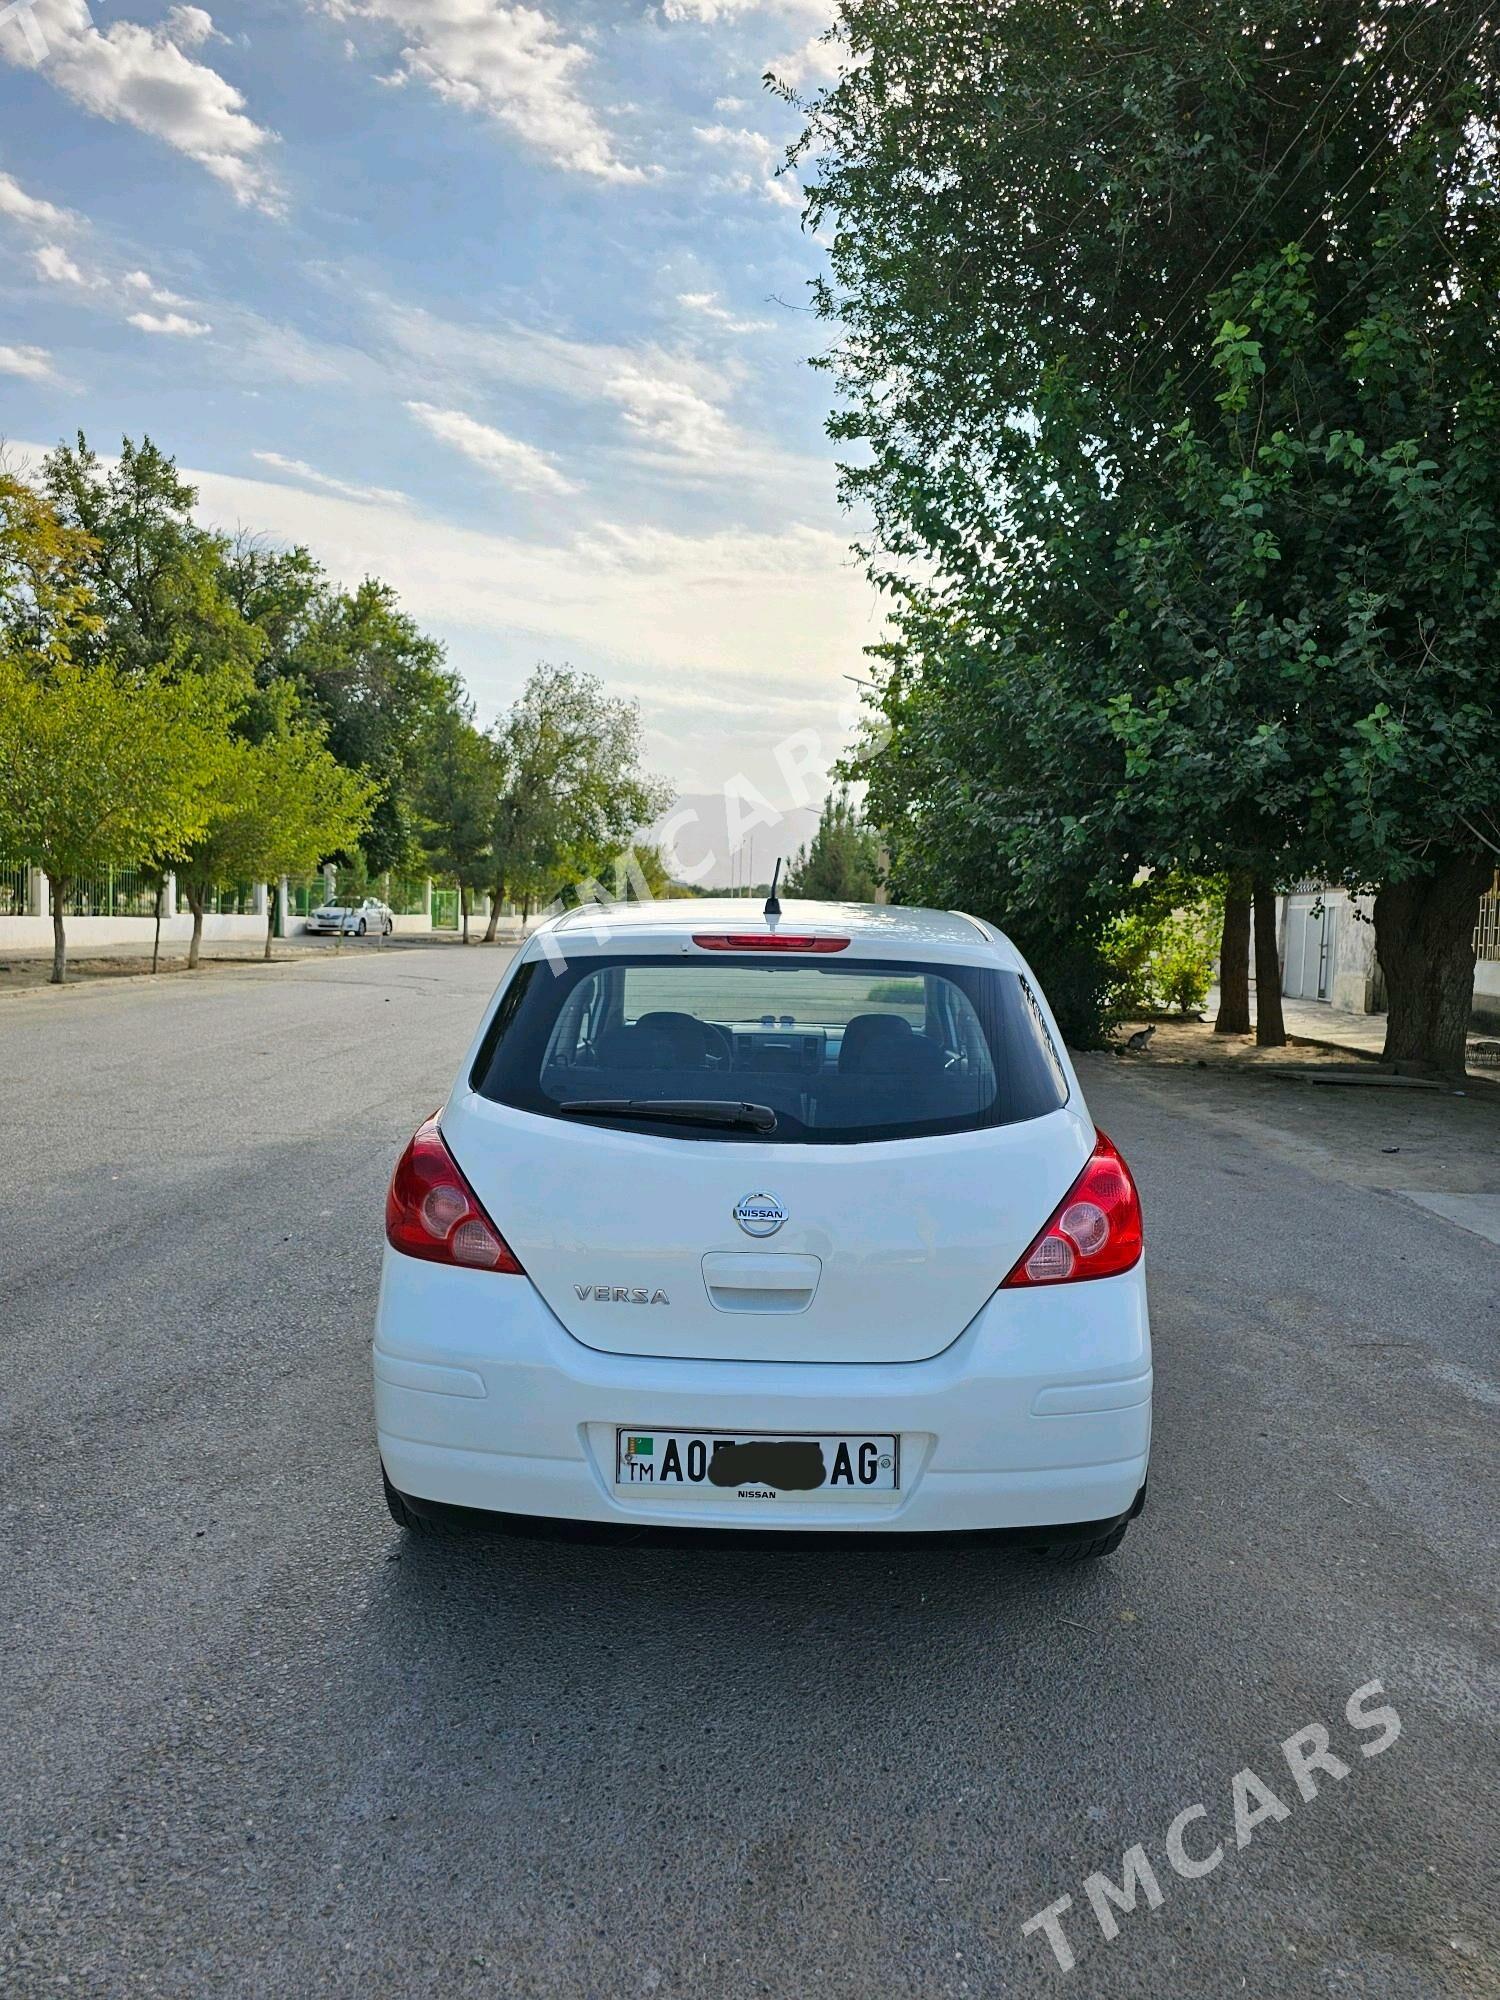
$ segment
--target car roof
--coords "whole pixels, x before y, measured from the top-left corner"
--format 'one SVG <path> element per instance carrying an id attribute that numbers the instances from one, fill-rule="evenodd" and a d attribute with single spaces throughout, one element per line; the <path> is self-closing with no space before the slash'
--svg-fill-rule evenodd
<path id="1" fill-rule="evenodd" d="M 586 941 L 600 949 L 629 949 L 657 942 L 682 943 L 685 934 L 704 932 L 755 934 L 775 928 L 787 933 L 806 931 L 848 936 L 861 955 L 903 957 L 929 952 L 1015 966 L 1018 960 L 1007 939 L 990 925 L 965 913 L 913 907 L 782 898 L 780 919 L 766 919 L 761 898 L 687 898 L 582 906 L 563 913 L 541 929 L 566 939 L 569 950 Z"/>

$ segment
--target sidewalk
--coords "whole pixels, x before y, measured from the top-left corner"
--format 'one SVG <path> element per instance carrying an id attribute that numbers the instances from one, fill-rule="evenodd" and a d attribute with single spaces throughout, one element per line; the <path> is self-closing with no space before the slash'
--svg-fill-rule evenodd
<path id="1" fill-rule="evenodd" d="M 394 936 L 390 938 L 310 937 L 302 933 L 274 941 L 272 966 L 344 955 L 399 952 L 461 945 L 458 933 L 441 931 Z M 91 948 L 87 943 L 68 951 L 67 985 L 150 975 L 152 950 L 150 939 Z M 12 945 L 0 947 L 0 992 L 33 990 L 49 984 L 52 959 L 51 946 Z M 201 967 L 265 968 L 262 938 L 204 939 L 200 952 Z M 159 961 L 161 976 L 183 975 L 187 968 L 187 943 L 179 939 L 163 940 Z M 518 938 L 502 929 L 495 946 L 513 947 Z"/>
<path id="2" fill-rule="evenodd" d="M 1324 1049 L 1343 1050 L 1377 1060 L 1383 1055 L 1386 1027 L 1386 1013 L 1361 1014 L 1339 1009 L 1325 1003 L 1282 996 L 1283 1021 L 1289 1038 Z M 1466 1066 L 1470 1073 L 1493 1074 L 1500 1066 L 1500 1039 L 1471 1030 L 1467 1037 L 1468 1051 Z M 1254 1016 L 1254 990 L 1252 984 L 1252 1020 Z"/>
<path id="3" fill-rule="evenodd" d="M 1288 1035 L 1317 1045 L 1349 1050 L 1378 1059 L 1383 1053 L 1386 1028 L 1385 1013 L 1360 1014 L 1333 1007 L 1329 1003 L 1282 997 L 1283 1019 Z"/>

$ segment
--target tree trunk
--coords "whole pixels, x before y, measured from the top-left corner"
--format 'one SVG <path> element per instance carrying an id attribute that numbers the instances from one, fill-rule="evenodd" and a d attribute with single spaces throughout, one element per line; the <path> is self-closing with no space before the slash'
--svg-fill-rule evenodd
<path id="1" fill-rule="evenodd" d="M 1235 870 L 1229 877 L 1226 891 L 1220 961 L 1220 1003 L 1214 1026 L 1215 1034 L 1247 1035 L 1251 1028 L 1249 1001 L 1249 972 L 1252 888 L 1249 873 Z"/>
<path id="2" fill-rule="evenodd" d="M 202 892 L 190 887 L 188 892 L 193 921 L 187 964 L 190 971 L 198 968 L 199 962 L 204 910 Z"/>
<path id="3" fill-rule="evenodd" d="M 264 951 L 264 960 L 269 963 L 272 958 L 272 946 L 277 916 L 277 895 L 274 886 L 268 884 L 267 909 L 267 924 Z"/>
<path id="4" fill-rule="evenodd" d="M 462 942 L 466 947 L 469 943 L 469 909 L 468 890 L 466 885 L 460 881 L 459 890 L 461 914 Z"/>
<path id="5" fill-rule="evenodd" d="M 1253 915 L 1256 997 L 1256 1041 L 1259 1046 L 1284 1046 L 1286 1041 L 1281 992 L 1282 969 L 1277 944 L 1276 896 L 1273 885 L 1264 879 L 1256 879 L 1253 890 Z"/>
<path id="6" fill-rule="evenodd" d="M 54 946 L 50 984 L 64 984 L 66 975 L 66 946 L 64 906 L 70 878 L 48 876 L 51 885 Z"/>
<path id="7" fill-rule="evenodd" d="M 493 885 L 491 892 L 491 906 L 488 924 L 484 941 L 492 944 L 496 938 L 505 885 L 503 879 Z"/>
<path id="8" fill-rule="evenodd" d="M 1472 1007 L 1475 960 L 1473 933 L 1478 920 L 1480 899 L 1490 885 L 1494 860 L 1472 854 L 1448 852 L 1429 875 L 1382 887 L 1374 902 L 1376 944 L 1389 998 L 1384 1060 L 1452 1073 L 1464 1071 L 1466 1031 Z"/>
<path id="9" fill-rule="evenodd" d="M 151 973 L 157 975 L 159 968 L 159 949 L 165 886 L 165 875 L 159 878 L 154 900 L 154 929 Z"/>

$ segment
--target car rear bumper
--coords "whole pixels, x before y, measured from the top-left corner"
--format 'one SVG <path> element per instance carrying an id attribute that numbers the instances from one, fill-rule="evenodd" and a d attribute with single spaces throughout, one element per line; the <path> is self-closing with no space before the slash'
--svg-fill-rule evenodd
<path id="1" fill-rule="evenodd" d="M 997 1294 L 948 1349 L 929 1360 L 902 1364 L 755 1363 L 630 1357 L 586 1348 L 567 1333 L 527 1279 L 422 1263 L 386 1250 L 374 1351 L 374 1390 L 380 1453 L 393 1486 L 419 1503 L 625 1528 L 951 1533 L 1109 1523 L 1130 1513 L 1145 1482 L 1150 1444 L 1152 1372 L 1143 1270 L 1088 1284 Z M 768 1435 L 899 1435 L 902 1489 L 895 1495 L 746 1497 L 707 1490 L 614 1489 L 614 1436 L 618 1427 Z"/>

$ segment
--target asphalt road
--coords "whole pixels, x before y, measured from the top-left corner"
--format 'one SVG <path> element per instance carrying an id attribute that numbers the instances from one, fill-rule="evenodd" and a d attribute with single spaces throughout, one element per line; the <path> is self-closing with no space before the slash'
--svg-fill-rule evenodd
<path id="1" fill-rule="evenodd" d="M 1371 1108 L 1361 1095 L 1096 1060 L 1085 1066 L 1092 1106 L 1135 1165 L 1147 1204 L 1160 1391 L 1150 1507 L 1114 1560 L 1072 1573 L 987 1548 L 607 1549 L 538 1542 L 403 1544 L 379 1498 L 366 1371 L 384 1181 L 401 1142 L 443 1093 L 503 955 L 450 949 L 347 952 L 332 960 L 0 998 L 0 1384 L 0 1994 L 177 1996 L 774 1995 L 1440 1996 L 1498 1990 L 1495 1588 L 1500 1252 L 1369 1180 L 1382 1120 L 1411 1120 L 1483 1161 L 1495 1108 L 1463 1099 Z M 1162 1891 L 1104 1941 L 1082 1884 L 1140 1841 Z M 1320 1722 L 1350 1773 L 1304 1804 L 1277 1745 Z M 1349 1693 L 1378 1677 L 1403 1726 L 1380 1756 L 1343 1718 Z M 1246 1766 L 1283 1802 L 1235 1849 L 1230 1787 Z M 1195 1803 L 1187 1849 L 1226 1848 L 1213 1873 L 1183 1881 L 1165 1860 L 1166 1827 Z M 1021 1924 L 1067 1893 L 1072 1973 Z"/>

